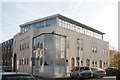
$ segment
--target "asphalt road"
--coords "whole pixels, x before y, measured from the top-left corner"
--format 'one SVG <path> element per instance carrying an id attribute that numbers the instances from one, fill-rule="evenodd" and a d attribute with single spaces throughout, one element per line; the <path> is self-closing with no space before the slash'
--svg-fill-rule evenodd
<path id="1" fill-rule="evenodd" d="M 116 80 L 116 76 L 108 76 L 101 78 L 102 79 L 98 78 L 86 79 L 81 78 L 79 79 L 72 78 L 68 77 L 64 78 L 39 78 L 36 80 Z"/>

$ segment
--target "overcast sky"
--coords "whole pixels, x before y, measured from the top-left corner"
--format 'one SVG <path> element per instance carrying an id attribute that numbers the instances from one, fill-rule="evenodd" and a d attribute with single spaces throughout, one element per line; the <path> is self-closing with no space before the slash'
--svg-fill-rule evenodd
<path id="1" fill-rule="evenodd" d="M 110 46 L 112 46 L 116 48 L 118 47 L 118 1 L 120 0 L 72 0 L 66 1 L 62 0 L 58 1 L 53 0 L 48 2 L 48 1 L 29 0 L 29 2 L 24 0 L 17 1 L 13 0 L 3 0 L 0 4 L 0 23 L 1 21 L 0 28 L 0 43 L 9 39 L 13 37 L 16 33 L 20 32 L 20 30 L 19 25 L 36 19 L 41 18 L 59 13 L 60 14 L 67 17 L 84 24 L 96 29 L 105 33 L 106 33 L 104 36 L 104 40 L 109 42 L 110 44 Z"/>

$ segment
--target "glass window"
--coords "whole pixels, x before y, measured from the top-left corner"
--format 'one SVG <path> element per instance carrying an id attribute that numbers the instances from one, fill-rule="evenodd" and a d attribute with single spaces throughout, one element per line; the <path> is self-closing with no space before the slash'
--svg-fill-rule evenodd
<path id="1" fill-rule="evenodd" d="M 108 63 L 106 63 L 106 67 L 108 67 Z"/>
<path id="2" fill-rule="evenodd" d="M 103 54 L 105 54 L 105 49 L 103 49 Z"/>
<path id="3" fill-rule="evenodd" d="M 80 27 L 77 27 L 77 32 L 81 33 L 80 32 Z"/>
<path id="4" fill-rule="evenodd" d="M 28 41 L 26 47 L 27 45 L 27 50 L 29 48 L 29 44 Z"/>
<path id="5" fill-rule="evenodd" d="M 104 63 L 104 67 L 106 67 L 105 61 Z"/>
<path id="6" fill-rule="evenodd" d="M 40 22 L 40 24 L 39 22 L 40 28 L 44 28 L 44 24 L 46 24 L 44 22 Z"/>
<path id="7" fill-rule="evenodd" d="M 92 52 L 94 52 L 94 45 L 92 48 Z"/>
<path id="8" fill-rule="evenodd" d="M 92 66 L 94 67 L 94 62 L 92 62 Z"/>
<path id="9" fill-rule="evenodd" d="M 27 58 L 26 63 L 28 66 L 29 62 L 29 58 Z"/>
<path id="10" fill-rule="evenodd" d="M 97 67 L 97 62 L 95 62 L 95 67 Z"/>
<path id="11" fill-rule="evenodd" d="M 83 61 L 81 61 L 81 66 L 83 66 Z"/>
<path id="12" fill-rule="evenodd" d="M 63 20 L 59 19 L 59 26 L 62 26 L 62 21 Z"/>
<path id="13" fill-rule="evenodd" d="M 64 27 L 67 28 L 67 26 L 68 26 L 66 21 L 64 21 Z"/>
<path id="14" fill-rule="evenodd" d="M 95 47 L 95 53 L 97 53 L 97 47 Z"/>
<path id="15" fill-rule="evenodd" d="M 69 29 L 72 30 L 72 25 L 73 24 L 69 23 Z"/>
<path id="16" fill-rule="evenodd" d="M 84 34 L 85 33 L 85 29 L 81 27 L 80 30 L 80 32 Z"/>
<path id="17" fill-rule="evenodd" d="M 46 27 L 51 26 L 51 24 L 52 24 L 50 20 L 47 20 L 46 23 Z"/>
<path id="18" fill-rule="evenodd" d="M 90 68 L 88 67 L 81 67 L 80 70 L 90 70 Z"/>

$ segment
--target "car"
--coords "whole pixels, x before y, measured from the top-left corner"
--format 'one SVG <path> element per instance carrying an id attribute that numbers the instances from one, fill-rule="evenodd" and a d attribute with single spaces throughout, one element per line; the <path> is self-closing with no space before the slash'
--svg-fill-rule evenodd
<path id="1" fill-rule="evenodd" d="M 0 66 L 0 72 L 9 72 L 10 70 L 8 66 Z"/>
<path id="2" fill-rule="evenodd" d="M 99 68 L 94 67 L 90 69 L 93 71 L 93 77 L 96 78 L 94 77 L 101 78 L 103 77 L 106 76 L 106 71 L 100 68 Z"/>
<path id="3" fill-rule="evenodd" d="M 71 71 L 70 76 L 73 78 L 88 78 L 93 77 L 93 73 L 89 67 L 85 66 L 81 67 L 78 66 L 76 67 L 72 70 Z"/>
<path id="4" fill-rule="evenodd" d="M 105 69 L 107 77 L 108 76 L 116 76 L 118 68 L 116 67 L 110 67 Z"/>
<path id="5" fill-rule="evenodd" d="M 120 68 L 118 68 L 116 76 L 116 80 L 120 80 Z"/>
<path id="6" fill-rule="evenodd" d="M 0 80 L 37 80 L 30 74 L 26 73 L 12 72 L 1 72 L 0 75 Z"/>

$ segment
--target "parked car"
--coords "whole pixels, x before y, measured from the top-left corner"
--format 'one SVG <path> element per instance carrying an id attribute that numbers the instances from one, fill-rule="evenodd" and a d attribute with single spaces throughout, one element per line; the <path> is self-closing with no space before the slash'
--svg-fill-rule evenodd
<path id="1" fill-rule="evenodd" d="M 88 78 L 93 77 L 93 73 L 89 67 L 83 66 L 85 67 L 78 67 L 80 66 L 76 67 L 72 70 L 71 71 L 70 76 L 74 78 L 80 78 L 80 77 L 84 78 Z"/>
<path id="2" fill-rule="evenodd" d="M 117 71 L 116 80 L 120 80 L 120 66 Z"/>
<path id="3" fill-rule="evenodd" d="M 118 68 L 116 67 L 109 67 L 111 68 L 107 68 L 105 69 L 107 77 L 108 76 L 116 76 Z"/>
<path id="4" fill-rule="evenodd" d="M 11 71 L 8 66 L 0 66 L 0 72 L 7 72 Z"/>
<path id="5" fill-rule="evenodd" d="M 100 68 L 91 68 L 91 69 L 93 72 L 93 77 L 101 78 L 105 76 L 106 76 L 106 71 Z"/>
<path id="6" fill-rule="evenodd" d="M 1 72 L 0 75 L 0 80 L 36 80 L 31 74 L 25 73 L 11 72 Z"/>

